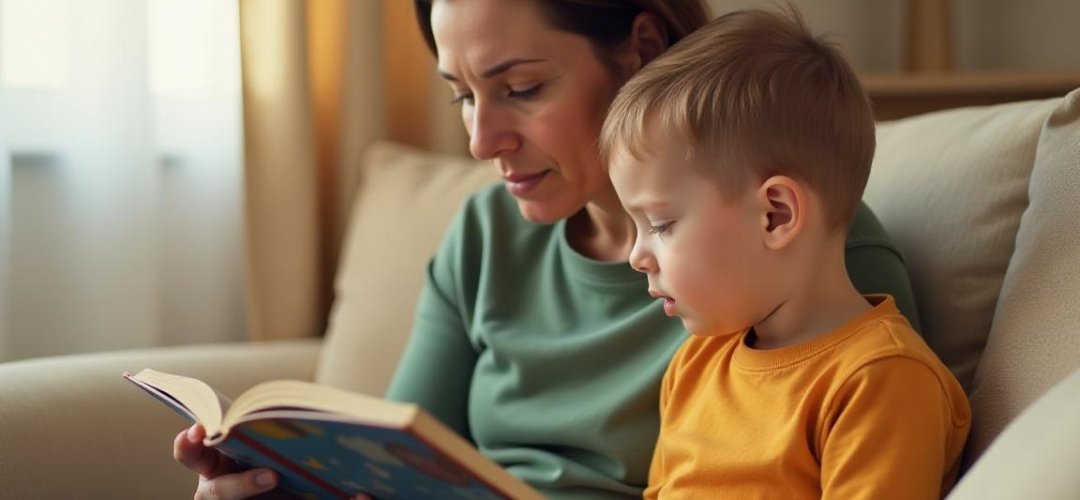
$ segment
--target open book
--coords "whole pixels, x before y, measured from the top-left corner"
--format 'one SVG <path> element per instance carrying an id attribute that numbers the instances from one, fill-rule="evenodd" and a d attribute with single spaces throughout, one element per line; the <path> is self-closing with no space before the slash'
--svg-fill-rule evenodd
<path id="1" fill-rule="evenodd" d="M 258 384 L 232 401 L 197 379 L 145 369 L 136 374 L 124 373 L 124 377 L 193 422 L 200 422 L 206 429 L 205 445 L 215 448 L 245 468 L 266 467 L 279 472 L 281 487 L 305 499 L 341 499 L 363 492 L 380 499 L 407 498 L 466 499 L 539 499 L 543 496 L 482 455 L 469 442 L 415 405 L 397 403 L 306 382 L 283 380 Z"/>

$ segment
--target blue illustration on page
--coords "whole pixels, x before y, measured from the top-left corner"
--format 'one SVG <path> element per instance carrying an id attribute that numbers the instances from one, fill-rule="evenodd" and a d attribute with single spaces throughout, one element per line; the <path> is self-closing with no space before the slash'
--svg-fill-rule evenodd
<path id="1" fill-rule="evenodd" d="M 379 499 L 416 498 L 490 500 L 506 497 L 478 480 L 458 464 L 434 451 L 431 447 L 405 430 L 365 426 L 332 421 L 291 418 L 274 418 L 243 423 L 231 431 L 228 439 L 216 448 L 243 465 L 250 467 L 267 467 L 279 472 L 282 487 L 306 500 L 339 499 L 365 492 Z"/>

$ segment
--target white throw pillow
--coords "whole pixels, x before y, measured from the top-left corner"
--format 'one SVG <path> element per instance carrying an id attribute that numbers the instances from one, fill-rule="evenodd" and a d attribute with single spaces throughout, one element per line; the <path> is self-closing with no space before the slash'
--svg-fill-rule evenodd
<path id="1" fill-rule="evenodd" d="M 923 337 L 968 389 L 990 329 L 993 312 L 1013 247 L 1021 216 L 1027 204 L 1027 186 L 1043 121 L 1060 99 L 951 110 L 879 124 L 877 153 L 864 198 L 874 211 L 905 258 L 918 305 Z"/>
<path id="2" fill-rule="evenodd" d="M 371 146 L 365 155 L 360 188 L 357 192 L 335 283 L 336 294 L 328 328 L 316 375 L 317 382 L 354 391 L 382 396 L 385 391 L 409 336 L 415 307 L 423 283 L 428 261 L 434 255 L 449 222 L 467 195 L 498 179 L 495 169 L 487 164 L 462 157 L 436 154 L 389 143 L 379 143 Z"/>

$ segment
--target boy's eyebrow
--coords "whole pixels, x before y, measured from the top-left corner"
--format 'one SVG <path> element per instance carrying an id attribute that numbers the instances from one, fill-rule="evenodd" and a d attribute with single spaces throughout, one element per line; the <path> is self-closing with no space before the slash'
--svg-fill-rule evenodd
<path id="1" fill-rule="evenodd" d="M 508 71 L 515 66 L 523 64 L 542 62 L 546 59 L 533 59 L 513 58 L 498 64 L 480 73 L 481 78 L 488 79 Z M 451 74 L 445 71 L 440 69 L 438 73 L 440 77 L 448 81 L 457 82 L 458 78 Z"/>
<path id="2" fill-rule="evenodd" d="M 647 199 L 642 202 L 624 203 L 623 205 L 625 210 L 629 212 L 638 212 L 646 210 L 654 210 L 666 208 L 671 204 L 668 201 L 652 200 Z"/>

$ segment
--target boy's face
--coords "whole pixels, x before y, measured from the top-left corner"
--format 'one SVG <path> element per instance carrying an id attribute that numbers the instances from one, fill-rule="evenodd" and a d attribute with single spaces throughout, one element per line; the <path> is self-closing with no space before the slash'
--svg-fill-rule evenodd
<path id="1" fill-rule="evenodd" d="M 750 183 L 734 197 L 723 197 L 715 179 L 686 159 L 686 147 L 682 140 L 674 140 L 669 137 L 658 137 L 649 154 L 638 160 L 622 153 L 612 160 L 610 176 L 621 201 L 635 223 L 637 235 L 629 261 L 635 269 L 648 275 L 650 294 L 663 300 L 666 314 L 679 316 L 689 332 L 700 335 L 719 335 L 736 333 L 758 322 L 771 311 L 762 310 L 763 299 L 766 249 L 760 237 L 766 223 L 764 212 L 756 203 L 755 189 Z"/>

